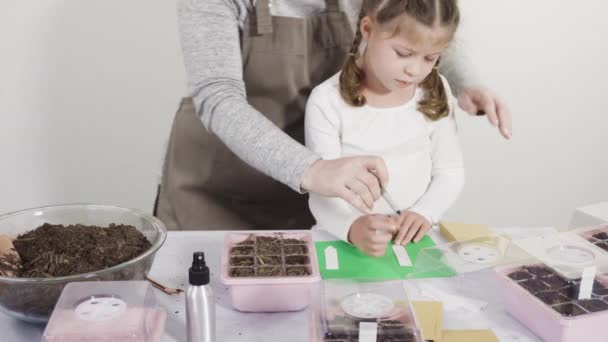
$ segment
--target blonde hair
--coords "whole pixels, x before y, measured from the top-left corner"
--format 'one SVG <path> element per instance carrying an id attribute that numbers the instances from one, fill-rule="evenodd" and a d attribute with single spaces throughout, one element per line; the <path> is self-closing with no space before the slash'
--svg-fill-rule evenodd
<path id="1" fill-rule="evenodd" d="M 366 74 L 356 63 L 362 39 L 360 27 L 361 20 L 366 16 L 372 16 L 378 24 L 384 25 L 403 15 L 407 16 L 428 27 L 437 26 L 448 29 L 450 41 L 456 30 L 460 20 L 460 15 L 457 4 L 457 0 L 363 0 L 362 6 L 357 25 L 357 31 L 347 60 L 340 76 L 340 90 L 342 98 L 350 105 L 357 107 L 365 106 L 366 100 L 361 91 L 361 86 Z M 418 109 L 432 120 L 437 120 L 449 114 L 447 94 L 440 76 L 437 70 L 436 66 L 421 84 L 425 91 L 425 95 L 418 105 Z M 399 34 L 401 28 L 398 24 L 394 33 Z"/>

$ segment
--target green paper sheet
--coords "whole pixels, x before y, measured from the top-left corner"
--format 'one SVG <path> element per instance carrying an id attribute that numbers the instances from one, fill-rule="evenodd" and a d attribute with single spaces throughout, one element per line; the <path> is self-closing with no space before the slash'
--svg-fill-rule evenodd
<path id="1" fill-rule="evenodd" d="M 417 243 L 409 243 L 404 247 L 410 257 L 414 266 L 400 266 L 392 249 L 393 243 L 390 243 L 384 256 L 378 258 L 369 256 L 365 254 L 355 247 L 341 240 L 333 241 L 321 241 L 315 242 L 316 251 L 318 259 L 320 273 L 323 279 L 334 279 L 339 278 L 367 280 L 382 279 L 410 279 L 421 278 L 444 277 L 454 276 L 455 272 L 448 266 L 443 264 L 439 265 L 435 262 L 429 267 L 429 271 L 422 270 L 419 264 L 416 264 L 416 258 L 420 250 L 427 247 L 435 246 L 434 241 L 430 237 L 426 236 Z M 339 270 L 327 270 L 325 267 L 325 256 L 324 251 L 327 246 L 334 246 L 338 252 Z"/>

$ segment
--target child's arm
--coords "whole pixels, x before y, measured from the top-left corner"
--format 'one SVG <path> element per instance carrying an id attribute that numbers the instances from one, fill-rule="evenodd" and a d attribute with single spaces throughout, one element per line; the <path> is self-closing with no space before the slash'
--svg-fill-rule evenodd
<path id="1" fill-rule="evenodd" d="M 406 211 L 405 216 L 412 212 L 423 217 L 406 218 L 401 226 L 400 231 L 394 240 L 399 244 L 412 240 L 417 241 L 424 236 L 430 224 L 437 222 L 444 213 L 454 202 L 461 192 L 464 185 L 464 171 L 462 153 L 458 137 L 454 113 L 456 105 L 445 79 L 442 77 L 447 93 L 450 110 L 449 116 L 433 123 L 434 127 L 431 134 L 431 148 L 432 168 L 431 181 L 427 190 L 415 204 Z M 428 224 L 426 229 L 418 231 L 416 222 L 426 218 Z M 408 225 L 415 229 L 409 229 Z"/>
<path id="2" fill-rule="evenodd" d="M 317 223 L 316 227 L 327 231 L 341 239 L 354 245 L 365 253 L 374 256 L 381 256 L 385 254 L 386 248 L 398 226 L 398 218 L 385 215 L 364 215 L 341 198 L 326 197 L 311 193 L 309 199 L 309 207 Z M 341 157 L 341 143 L 340 134 L 341 120 L 338 113 L 327 100 L 327 93 L 322 90 L 315 89 L 310 96 L 307 104 L 305 122 L 305 131 L 306 145 L 313 151 L 317 153 L 324 159 L 335 159 Z"/>

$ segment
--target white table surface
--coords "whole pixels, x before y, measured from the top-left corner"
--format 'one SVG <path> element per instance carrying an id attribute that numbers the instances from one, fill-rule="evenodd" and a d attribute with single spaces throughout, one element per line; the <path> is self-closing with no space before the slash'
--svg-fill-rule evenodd
<path id="1" fill-rule="evenodd" d="M 220 231 L 200 232 L 169 232 L 166 243 L 158 252 L 149 276 L 167 286 L 186 289 L 188 272 L 193 252 L 204 251 L 212 276 L 211 282 L 216 298 L 216 318 L 217 340 L 221 342 L 245 341 L 250 342 L 261 342 L 278 341 L 303 342 L 308 341 L 308 323 L 306 309 L 300 312 L 267 314 L 243 313 L 232 310 L 227 288 L 220 283 L 219 273 L 224 232 Z M 494 277 L 493 271 L 487 270 L 452 278 L 412 280 L 405 281 L 404 285 L 411 300 L 434 300 L 419 293 L 419 289 L 429 285 L 448 293 L 486 302 L 487 306 L 479 311 L 454 307 L 444 306 L 444 329 L 493 329 L 502 342 L 535 342 L 540 340 L 503 310 L 498 292 L 498 284 Z M 167 310 L 168 316 L 164 341 L 185 341 L 185 313 L 184 294 L 170 296 L 156 290 L 157 297 L 161 305 Z M 0 331 L 2 335 L 1 341 L 40 341 L 44 326 L 23 323 L 0 312 Z M 315 239 L 327 239 L 326 235 L 315 233 Z M 440 243 L 441 238 L 435 233 L 433 238 Z"/>

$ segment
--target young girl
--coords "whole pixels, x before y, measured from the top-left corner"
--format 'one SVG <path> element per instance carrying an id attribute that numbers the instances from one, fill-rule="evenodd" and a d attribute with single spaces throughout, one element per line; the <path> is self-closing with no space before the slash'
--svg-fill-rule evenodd
<path id="1" fill-rule="evenodd" d="M 390 239 L 403 246 L 411 240 L 418 242 L 457 198 L 464 184 L 464 171 L 454 115 L 456 104 L 446 80 L 436 71 L 440 56 L 452 39 L 459 23 L 457 0 L 363 0 L 356 36 L 348 59 L 342 71 L 315 88 L 308 100 L 305 123 L 306 145 L 325 159 L 363 155 L 375 155 L 383 158 L 387 166 L 390 180 L 384 191 L 391 196 L 401 213 L 398 217 L 383 197 L 375 202 L 373 211 L 364 215 L 342 199 L 310 194 L 309 207 L 316 220 L 316 228 L 323 229 L 353 244 L 365 253 L 375 256 L 383 256 Z M 347 185 L 354 193 L 366 183 L 362 180 Z"/>

